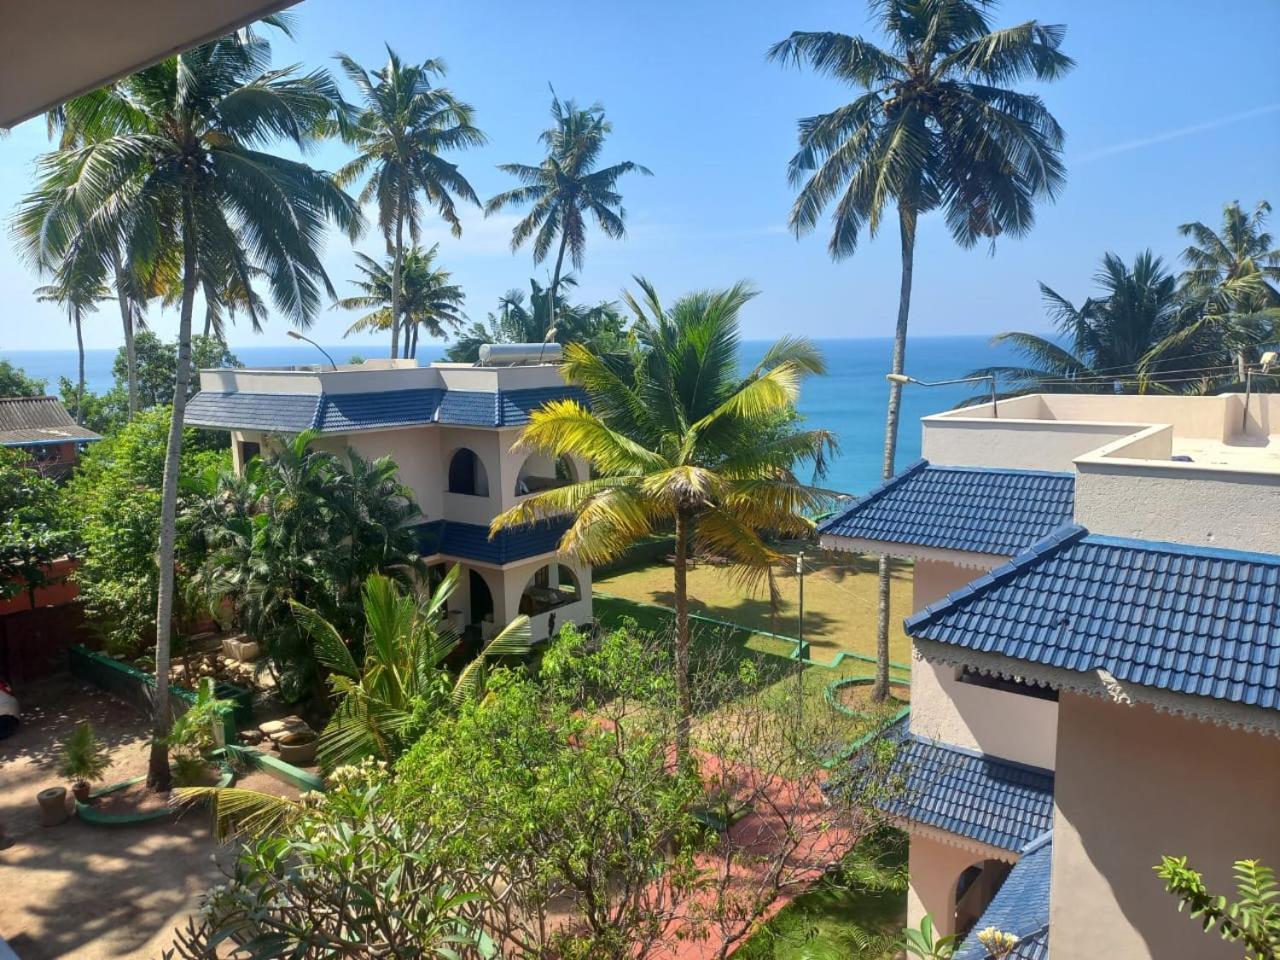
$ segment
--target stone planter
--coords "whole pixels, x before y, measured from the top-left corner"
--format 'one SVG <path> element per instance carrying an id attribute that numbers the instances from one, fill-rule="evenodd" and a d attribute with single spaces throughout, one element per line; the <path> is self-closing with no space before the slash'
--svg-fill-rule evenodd
<path id="1" fill-rule="evenodd" d="M 39 792 L 36 797 L 41 810 L 42 826 L 51 827 L 64 823 L 69 818 L 69 813 L 66 798 L 66 788 L 61 786 L 47 788 Z"/>
<path id="2" fill-rule="evenodd" d="M 297 766 L 307 766 L 314 762 L 319 738 L 312 732 L 306 730 L 284 735 L 275 741 L 282 761 Z"/>
<path id="3" fill-rule="evenodd" d="M 257 660 L 260 654 L 260 647 L 256 642 L 246 639 L 241 635 L 231 637 L 223 637 L 222 642 L 222 653 L 229 658 L 243 662 L 251 662 Z"/>

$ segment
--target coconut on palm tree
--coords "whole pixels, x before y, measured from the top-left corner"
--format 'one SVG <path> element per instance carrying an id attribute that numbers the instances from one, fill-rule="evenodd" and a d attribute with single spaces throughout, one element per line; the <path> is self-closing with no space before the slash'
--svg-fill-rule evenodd
<path id="1" fill-rule="evenodd" d="M 1221 229 L 1216 231 L 1198 220 L 1180 225 L 1179 232 L 1192 241 L 1181 255 L 1188 268 L 1181 276 L 1189 320 L 1178 333 L 1153 351 L 1152 359 L 1166 360 L 1168 355 L 1179 351 L 1188 341 L 1209 334 L 1217 336 L 1234 357 L 1238 382 L 1244 382 L 1248 363 L 1255 358 L 1259 345 L 1276 340 L 1280 325 L 1280 250 L 1264 227 L 1271 206 L 1263 200 L 1247 215 L 1236 201 L 1225 206 Z"/>
<path id="2" fill-rule="evenodd" d="M 521 448 L 581 458 L 590 464 L 592 478 L 533 495 L 492 521 L 491 532 L 569 513 L 574 518 L 559 544 L 560 550 L 594 566 L 615 558 L 638 540 L 659 530 L 674 529 L 675 669 L 681 717 L 677 746 L 687 753 L 691 719 L 688 563 L 696 551 L 724 560 L 746 584 L 758 583 L 782 557 L 765 536 L 805 536 L 814 528 L 807 516 L 826 502 L 823 494 L 796 478 L 797 466 L 809 463 L 820 476 L 836 441 L 829 432 L 798 427 L 795 406 L 804 377 L 825 372 L 821 354 L 806 340 L 786 337 L 772 345 L 758 364 L 743 374 L 739 349 L 739 312 L 755 293 L 746 285 L 685 295 L 667 308 L 649 283 L 637 277 L 641 295 L 626 298 L 635 316 L 633 331 L 641 352 L 633 374 L 627 375 L 581 344 L 567 345 L 563 369 L 566 380 L 585 389 L 591 406 L 572 400 L 555 401 L 534 412 L 518 443 Z"/>
<path id="3" fill-rule="evenodd" d="M 897 213 L 902 263 L 899 304 L 889 373 L 903 374 L 918 223 L 922 216 L 940 209 L 956 242 L 965 247 L 1003 235 L 1022 236 L 1033 226 L 1035 200 L 1052 198 L 1065 180 L 1061 159 L 1062 131 L 1039 97 L 1010 87 L 1023 79 L 1054 80 L 1074 66 L 1060 48 L 1065 28 L 1032 21 L 994 30 L 987 17 L 993 4 L 979 0 L 878 0 L 870 5 L 888 43 L 882 47 L 867 39 L 834 32 L 795 32 L 769 50 L 770 59 L 814 69 L 863 91 L 852 103 L 799 121 L 799 148 L 789 165 L 790 182 L 800 190 L 788 220 L 797 237 L 814 229 L 826 207 L 834 205 L 828 252 L 837 261 L 854 254 L 863 232 L 874 238 L 888 213 Z M 888 697 L 889 558 L 882 555 L 879 565 L 879 614 L 875 700 Z M 901 382 L 890 382 L 882 477 L 893 476 L 901 402 Z"/>
<path id="4" fill-rule="evenodd" d="M 1181 330 L 1180 299 L 1176 278 L 1149 249 L 1136 256 L 1131 267 L 1114 253 L 1106 253 L 1093 280 L 1101 292 L 1076 305 L 1044 283 L 1039 285 L 1047 313 L 1059 336 L 1055 338 L 1024 332 L 1006 332 L 993 337 L 992 344 L 1008 344 L 1027 359 L 1021 366 L 988 367 L 974 372 L 970 376 L 995 374 L 1009 395 L 1038 392 L 1084 393 L 1143 392 L 1150 388 L 1174 389 L 1192 381 L 1193 367 L 1216 373 L 1229 356 L 1222 350 L 1206 354 L 1205 349 L 1213 350 L 1206 337 L 1185 341 L 1182 347 L 1153 362 L 1151 352 Z"/>
<path id="5" fill-rule="evenodd" d="M 450 226 L 454 237 L 463 233 L 455 198 L 480 205 L 479 199 L 456 165 L 442 158 L 441 153 L 485 144 L 485 135 L 472 124 L 473 108 L 446 88 L 433 86 L 433 80 L 445 74 L 445 64 L 433 58 L 418 64 L 405 64 L 388 46 L 388 63 L 371 74 L 347 55 L 338 55 L 339 63 L 360 94 L 362 106 L 344 109 L 339 127 L 344 140 L 355 147 L 357 156 L 338 170 L 336 179 L 345 187 L 364 180 L 360 203 L 377 203 L 379 224 L 392 259 L 390 324 L 392 358 L 400 357 L 402 269 L 405 252 L 405 229 L 414 243 L 420 238 L 424 198 Z"/>
<path id="6" fill-rule="evenodd" d="M 435 265 L 438 243 L 425 251 L 415 245 L 406 252 L 401 269 L 400 324 L 405 333 L 405 357 L 415 358 L 420 331 L 440 340 L 463 325 L 465 317 L 461 310 L 466 297 L 460 285 L 453 283 L 451 272 Z M 335 309 L 369 311 L 349 326 L 343 336 L 374 330 L 390 330 L 392 322 L 394 264 L 383 265 L 362 253 L 357 253 L 356 269 L 363 275 L 363 279 L 351 281 L 362 293 L 340 299 L 334 305 Z"/>
<path id="7" fill-rule="evenodd" d="M 184 52 L 66 105 L 65 120 L 76 146 L 42 157 L 38 188 L 22 202 L 17 227 L 34 260 L 53 263 L 75 245 L 106 259 L 123 246 L 140 277 L 153 277 L 178 262 L 181 276 L 177 369 L 161 501 L 157 619 L 155 726 L 148 781 L 153 788 L 166 791 L 171 780 L 165 738 L 169 728 L 168 681 L 174 588 L 174 551 L 178 469 L 191 363 L 191 329 L 195 295 L 204 277 L 229 278 L 247 290 L 264 278 L 277 309 L 296 325 L 309 326 L 324 293 L 335 295 L 320 259 L 326 229 L 331 222 L 356 237 L 362 224 L 358 206 L 327 174 L 262 149 L 281 139 L 300 147 L 330 123 L 338 96 L 327 73 L 269 69 L 271 47 L 265 40 L 242 32 Z M 256 301 L 250 297 L 248 308 L 258 320 Z"/>
<path id="8" fill-rule="evenodd" d="M 612 126 L 599 103 L 584 109 L 571 100 L 562 102 L 553 92 L 552 125 L 538 137 L 548 154 L 537 166 L 516 163 L 502 164 L 498 168 L 518 179 L 522 185 L 494 197 L 485 204 L 486 215 L 511 207 L 531 207 L 513 229 L 511 245 L 514 252 L 532 237 L 534 264 L 543 263 L 558 239 L 557 255 L 549 289 L 551 311 L 549 327 L 557 325 L 556 306 L 566 250 L 574 267 L 580 270 L 584 263 L 588 215 L 606 235 L 618 240 L 625 236 L 625 211 L 616 186 L 622 175 L 633 172 L 651 176 L 650 169 L 628 160 L 599 169 L 595 169 Z"/>

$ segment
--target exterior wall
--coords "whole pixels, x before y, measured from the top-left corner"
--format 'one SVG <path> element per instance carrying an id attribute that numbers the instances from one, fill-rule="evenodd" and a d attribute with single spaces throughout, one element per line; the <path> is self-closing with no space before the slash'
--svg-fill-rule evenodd
<path id="1" fill-rule="evenodd" d="M 992 420 L 988 418 L 949 419 L 946 415 L 924 418 L 922 455 L 932 463 L 956 466 L 995 466 L 1008 468 L 1066 471 L 1073 469 L 1074 458 L 1143 429 L 1144 424 L 1060 423 L 1049 420 Z"/>
<path id="2" fill-rule="evenodd" d="M 1280 514 L 1280 474 L 1257 471 L 1232 471 L 1197 468 L 1194 464 L 1107 460 L 1104 456 L 1079 460 L 1075 507 L 1076 520 L 1094 533 L 1244 550 L 1275 551 L 1275 517 Z"/>
<path id="3" fill-rule="evenodd" d="M 914 563 L 913 578 L 913 595 L 912 612 L 915 613 L 984 574 L 983 570 L 938 560 L 919 559 Z"/>
<path id="4" fill-rule="evenodd" d="M 355 433 L 336 438 L 342 447 L 350 447 L 366 460 L 389 455 L 398 463 L 400 480 L 413 490 L 423 516 L 429 519 L 442 517 L 444 508 L 443 498 L 447 477 L 447 462 L 442 462 L 440 449 L 441 431 L 434 428 L 413 427 L 404 429 Z M 329 438 L 321 438 L 323 447 Z"/>
<path id="5" fill-rule="evenodd" d="M 1020 763 L 1051 770 L 1055 768 L 1058 704 L 1051 701 L 959 682 L 953 666 L 928 662 L 913 653 L 910 728 L 914 734 Z"/>
<path id="6" fill-rule="evenodd" d="M 984 862 L 985 856 L 972 850 L 944 843 L 930 836 L 913 831 L 910 838 L 909 863 L 909 883 L 907 901 L 907 928 L 918 929 L 923 916 L 930 915 L 938 933 L 944 935 L 954 932 L 956 903 L 955 894 L 958 879 L 967 867 Z"/>
<path id="7" fill-rule="evenodd" d="M 1277 799 L 1280 795 L 1280 738 L 1250 733 L 1158 712 L 1146 706 L 1129 706 L 1063 693 L 1060 714 L 1052 877 L 1051 928 L 1068 934 L 1053 937 L 1053 960 L 1095 960 L 1099 957 L 1122 957 L 1133 960 L 1233 960 L 1241 955 L 1240 946 L 1222 943 L 1216 934 L 1205 934 L 1177 905 L 1151 870 L 1163 854 L 1186 856 L 1204 874 L 1211 893 L 1232 891 L 1231 862 L 1238 859 L 1259 858 L 1272 865 L 1280 863 L 1280 822 L 1277 818 Z"/>
<path id="8" fill-rule="evenodd" d="M 532 580 L 537 571 L 549 564 L 563 564 L 574 573 L 579 589 L 579 600 L 530 617 L 532 637 L 536 642 L 547 638 L 550 615 L 554 611 L 557 631 L 566 623 L 584 624 L 592 618 L 591 567 L 584 567 L 566 558 L 544 557 L 504 568 L 499 574 L 503 578 L 504 606 L 510 619 L 519 613 L 521 596 Z"/>
<path id="9" fill-rule="evenodd" d="M 503 509 L 503 461 L 508 448 L 518 431 L 501 431 L 493 429 L 442 427 L 425 429 L 438 431 L 439 459 L 440 467 L 435 480 L 435 488 L 441 492 L 442 512 L 428 518 L 439 518 L 487 526 Z M 463 447 L 473 450 L 483 464 L 489 492 L 483 496 L 448 492 L 448 470 L 454 454 Z"/>

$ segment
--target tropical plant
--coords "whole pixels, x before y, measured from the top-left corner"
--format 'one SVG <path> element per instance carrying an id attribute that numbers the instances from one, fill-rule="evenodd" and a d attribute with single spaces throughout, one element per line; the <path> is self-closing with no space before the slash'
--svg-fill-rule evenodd
<path id="1" fill-rule="evenodd" d="M 517 289 L 508 290 L 500 299 L 497 311 L 489 313 L 486 322 L 472 324 L 446 352 L 451 362 L 477 362 L 480 346 L 486 343 L 542 343 L 550 341 L 562 344 L 581 343 L 600 354 L 621 355 L 629 350 L 626 323 L 615 303 L 607 301 L 594 306 L 567 303 L 562 292 L 578 284 L 572 274 L 562 277 L 554 309 L 550 301 L 550 290 L 531 278 L 529 297 Z M 557 318 L 552 326 L 552 314 Z"/>
<path id="2" fill-rule="evenodd" d="M 522 185 L 491 198 L 484 207 L 487 215 L 512 207 L 531 207 L 513 229 L 511 245 L 514 252 L 532 237 L 534 264 L 543 263 L 559 236 L 558 250 L 549 290 L 549 328 L 559 323 L 556 307 L 566 249 L 574 267 L 580 270 L 584 262 L 588 213 L 605 234 L 617 240 L 625 236 L 625 213 L 617 186 L 620 177 L 630 172 L 652 175 L 648 168 L 628 160 L 596 170 L 604 142 L 613 129 L 600 103 L 580 109 L 574 101 L 561 101 L 552 90 L 552 125 L 538 137 L 548 154 L 537 166 L 516 163 L 500 164 L 498 169 L 516 178 Z"/>
<path id="3" fill-rule="evenodd" d="M 1202 874 L 1188 865 L 1188 858 L 1165 856 L 1155 870 L 1159 878 L 1165 881 L 1166 891 L 1178 898 L 1180 913 L 1186 908 L 1191 918 L 1199 920 L 1206 933 L 1217 927 L 1221 939 L 1228 942 L 1241 942 L 1245 948 L 1247 960 L 1274 960 L 1280 956 L 1280 888 L 1272 868 L 1255 859 L 1234 861 L 1233 870 L 1236 881 L 1236 898 L 1234 902 L 1221 895 L 1209 894 Z"/>
<path id="4" fill-rule="evenodd" d="M 79 799 L 83 802 L 87 799 L 88 788 L 91 783 L 101 781 L 112 762 L 107 747 L 98 739 L 91 722 L 81 720 L 62 744 L 59 765 L 59 774 L 73 782 Z"/>
<path id="5" fill-rule="evenodd" d="M 36 288 L 36 301 L 57 303 L 66 309 L 69 322 L 75 331 L 78 359 L 78 374 L 74 409 L 77 422 L 84 424 L 85 358 L 82 325 L 84 314 L 97 311 L 97 304 L 108 297 L 109 293 L 94 269 L 96 265 L 72 251 L 56 269 L 54 283 Z"/>
<path id="6" fill-rule="evenodd" d="M 1181 329 L 1180 299 L 1175 278 L 1149 250 L 1138 254 L 1130 267 L 1115 253 L 1106 253 L 1093 280 L 1102 292 L 1077 306 L 1043 283 L 1040 287 L 1045 307 L 1062 341 L 1026 332 L 1006 332 L 993 337 L 992 344 L 1008 344 L 1028 359 L 1025 366 L 994 366 L 975 371 L 971 375 L 995 375 L 1007 394 L 1038 392 L 1078 392 L 1083 393 L 1144 392 L 1152 386 L 1176 392 L 1202 375 L 1215 378 L 1228 354 L 1213 347 L 1208 336 L 1184 340 L 1178 350 L 1166 349 L 1157 362 L 1151 353 Z"/>
<path id="7" fill-rule="evenodd" d="M 982 0 L 877 0 L 869 5 L 889 43 L 886 49 L 866 39 L 833 32 L 795 32 L 769 50 L 770 59 L 814 69 L 864 91 L 856 100 L 832 111 L 799 120 L 799 149 L 789 163 L 790 180 L 800 190 L 788 220 L 797 237 L 814 229 L 825 207 L 835 202 L 828 252 L 836 261 L 852 255 L 864 230 L 874 238 L 888 208 L 896 208 L 900 236 L 902 271 L 890 373 L 903 374 L 919 218 L 939 208 L 955 241 L 964 247 L 1005 234 L 1021 236 L 1033 227 L 1035 200 L 1053 197 L 1066 179 L 1060 157 L 1064 134 L 1039 97 L 1010 87 L 1022 79 L 1054 80 L 1074 66 L 1060 48 L 1065 28 L 1032 21 L 993 31 L 987 16 L 993 4 Z M 888 634 L 890 559 L 882 555 L 879 564 L 879 615 L 874 699 L 883 701 L 889 695 Z M 889 388 L 882 475 L 886 481 L 894 474 L 902 383 L 893 381 Z"/>
<path id="8" fill-rule="evenodd" d="M 22 451 L 0 448 L 0 599 L 6 599 L 26 590 L 30 605 L 34 610 L 36 590 L 55 581 L 51 568 L 53 562 L 77 551 L 78 541 L 64 515 L 59 488 L 54 481 L 40 474 Z"/>
<path id="9" fill-rule="evenodd" d="M 1187 341 L 1212 336 L 1234 355 L 1237 381 L 1244 382 L 1247 368 L 1261 344 L 1275 341 L 1280 334 L 1280 292 L 1275 285 L 1280 279 L 1280 247 L 1273 246 L 1273 237 L 1264 230 L 1271 205 L 1261 201 L 1251 214 L 1245 214 L 1237 201 L 1225 206 L 1221 229 L 1217 232 L 1199 220 L 1180 225 L 1179 232 L 1192 240 L 1181 256 L 1188 268 L 1180 277 L 1187 302 L 1188 323 L 1152 351 L 1152 358 L 1163 360 L 1170 351 L 1176 353 Z"/>
<path id="10" fill-rule="evenodd" d="M 401 270 L 400 325 L 406 336 L 405 357 L 415 358 L 419 334 L 423 329 L 431 338 L 444 339 L 449 330 L 458 331 L 464 320 L 462 309 L 466 294 L 453 281 L 449 271 L 435 265 L 438 243 L 425 251 L 414 245 L 405 253 Z M 349 326 L 344 336 L 372 330 L 390 330 L 391 324 L 393 264 L 385 266 L 362 253 L 357 253 L 357 268 L 365 279 L 352 281 L 363 293 L 340 299 L 334 305 L 334 309 L 370 311 Z"/>
<path id="11" fill-rule="evenodd" d="M 302 148 L 329 122 L 338 96 L 323 70 L 298 77 L 292 69 L 269 70 L 270 45 L 258 36 L 241 32 L 186 51 L 95 92 L 72 100 L 62 108 L 72 141 L 82 144 L 41 158 L 38 188 L 24 200 L 16 224 L 32 259 L 42 264 L 58 261 L 73 247 L 106 260 L 122 241 L 137 275 L 163 279 L 167 272 L 182 277 L 177 366 L 159 526 L 155 726 L 148 781 L 157 791 L 168 788 L 170 775 L 166 748 L 171 615 L 174 602 L 174 539 L 183 420 L 190 374 L 191 326 L 195 295 L 204 278 L 230 279 L 247 291 L 264 277 L 278 309 L 295 324 L 307 326 L 317 310 L 322 289 L 335 296 L 319 257 L 326 227 L 332 221 L 355 237 L 363 223 L 357 206 L 327 174 L 260 149 L 282 139 Z M 255 297 L 247 303 L 255 323 L 260 319 Z"/>
<path id="12" fill-rule="evenodd" d="M 759 583 L 782 556 L 764 540 L 764 534 L 806 535 L 814 526 L 804 514 L 818 511 L 824 496 L 798 480 L 794 471 L 799 463 L 812 463 L 818 477 L 836 440 L 826 431 L 797 427 L 795 405 L 804 376 L 825 372 L 820 352 L 806 340 L 788 337 L 776 342 L 744 377 L 739 366 L 739 311 L 755 294 L 747 285 L 686 295 L 666 309 L 650 283 L 640 278 L 641 297 L 625 296 L 635 316 L 633 332 L 642 352 L 633 376 L 624 378 L 607 361 L 579 343 L 567 346 L 563 368 L 566 380 L 587 390 L 591 409 L 574 400 L 555 401 L 534 412 L 517 447 L 584 458 L 591 465 L 592 478 L 533 495 L 491 522 L 491 532 L 571 512 L 573 521 L 560 542 L 560 550 L 593 565 L 605 562 L 661 527 L 674 526 L 675 670 L 683 718 L 677 735 L 681 754 L 687 754 L 690 724 L 688 563 L 695 550 L 725 559 L 748 583 Z"/>
<path id="13" fill-rule="evenodd" d="M 44 395 L 48 381 L 28 376 L 23 368 L 15 366 L 9 360 L 0 360 L 0 396 L 7 397 L 30 397 Z"/>
<path id="14" fill-rule="evenodd" d="M 377 572 L 408 579 L 422 568 L 412 524 L 421 516 L 410 490 L 398 480 L 396 463 L 388 457 L 367 460 L 350 450 L 343 456 L 314 448 L 315 432 L 305 432 L 289 440 L 272 442 L 267 453 L 248 462 L 242 478 L 229 470 L 206 472 L 185 502 L 182 521 L 183 539 L 204 557 L 196 574 L 206 600 L 215 611 L 230 601 L 237 624 L 262 645 L 285 700 L 295 702 L 308 697 L 322 710 L 328 695 L 310 638 L 301 630 L 289 604 L 299 602 L 319 612 L 348 638 L 362 639 L 365 629 L 360 585 Z"/>
<path id="15" fill-rule="evenodd" d="M 905 931 L 904 945 L 908 954 L 921 960 L 951 960 L 959 946 L 961 937 L 954 935 L 938 935 L 931 916 L 927 915 L 922 918 L 918 929 L 908 928 Z"/>
<path id="16" fill-rule="evenodd" d="M 348 107 L 341 115 L 340 131 L 344 140 L 356 148 L 357 156 L 337 171 L 338 183 L 349 186 L 367 177 L 359 198 L 361 203 L 377 202 L 379 225 L 393 260 L 390 287 L 391 358 L 400 356 L 402 273 L 405 250 L 404 232 L 407 226 L 412 243 L 419 240 L 422 218 L 422 195 L 450 226 L 454 236 L 461 236 L 462 228 L 454 197 L 479 205 L 479 198 L 457 167 L 440 156 L 444 152 L 484 145 L 485 135 L 473 125 L 473 108 L 444 87 L 433 87 L 432 79 L 445 76 L 444 61 L 430 58 L 419 64 L 406 64 L 388 47 L 388 63 L 372 75 L 346 54 L 337 59 L 361 96 L 361 108 Z"/>
<path id="17" fill-rule="evenodd" d="M 454 564 L 430 595 L 420 598 L 402 591 L 394 581 L 378 574 L 367 578 L 362 591 L 366 632 L 361 643 L 349 644 L 338 629 L 314 610 L 296 601 L 290 604 L 304 632 L 311 638 L 319 662 L 329 669 L 333 693 L 342 699 L 320 738 L 318 757 L 326 771 L 370 757 L 392 762 L 411 745 L 423 726 L 422 712 L 441 708 L 446 701 L 456 705 L 483 695 L 488 668 L 493 658 L 526 654 L 532 644 L 528 616 L 518 616 L 482 648 L 451 682 L 445 664 L 461 640 L 446 618 L 446 607 L 458 583 L 460 567 Z M 352 654 L 352 647 L 364 650 L 362 663 Z"/>

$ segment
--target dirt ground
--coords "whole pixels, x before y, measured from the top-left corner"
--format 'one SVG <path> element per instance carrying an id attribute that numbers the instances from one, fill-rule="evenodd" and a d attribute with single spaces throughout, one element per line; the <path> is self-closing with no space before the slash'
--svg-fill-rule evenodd
<path id="1" fill-rule="evenodd" d="M 207 811 L 193 810 L 175 821 L 116 828 L 88 825 L 74 817 L 54 828 L 42 828 L 35 795 L 47 786 L 66 785 L 56 772 L 58 745 L 80 720 L 88 719 L 115 758 L 103 784 L 110 784 L 146 772 L 146 720 L 129 705 L 64 675 L 46 679 L 17 691 L 23 708 L 22 726 L 14 736 L 0 742 L 0 819 L 9 844 L 0 850 L 0 935 L 23 960 L 97 960 L 103 958 L 158 958 L 171 941 L 171 933 L 198 907 L 201 894 L 220 880 L 234 858 L 233 847 L 213 842 Z M 279 783 L 257 772 L 236 785 L 282 793 Z"/>

